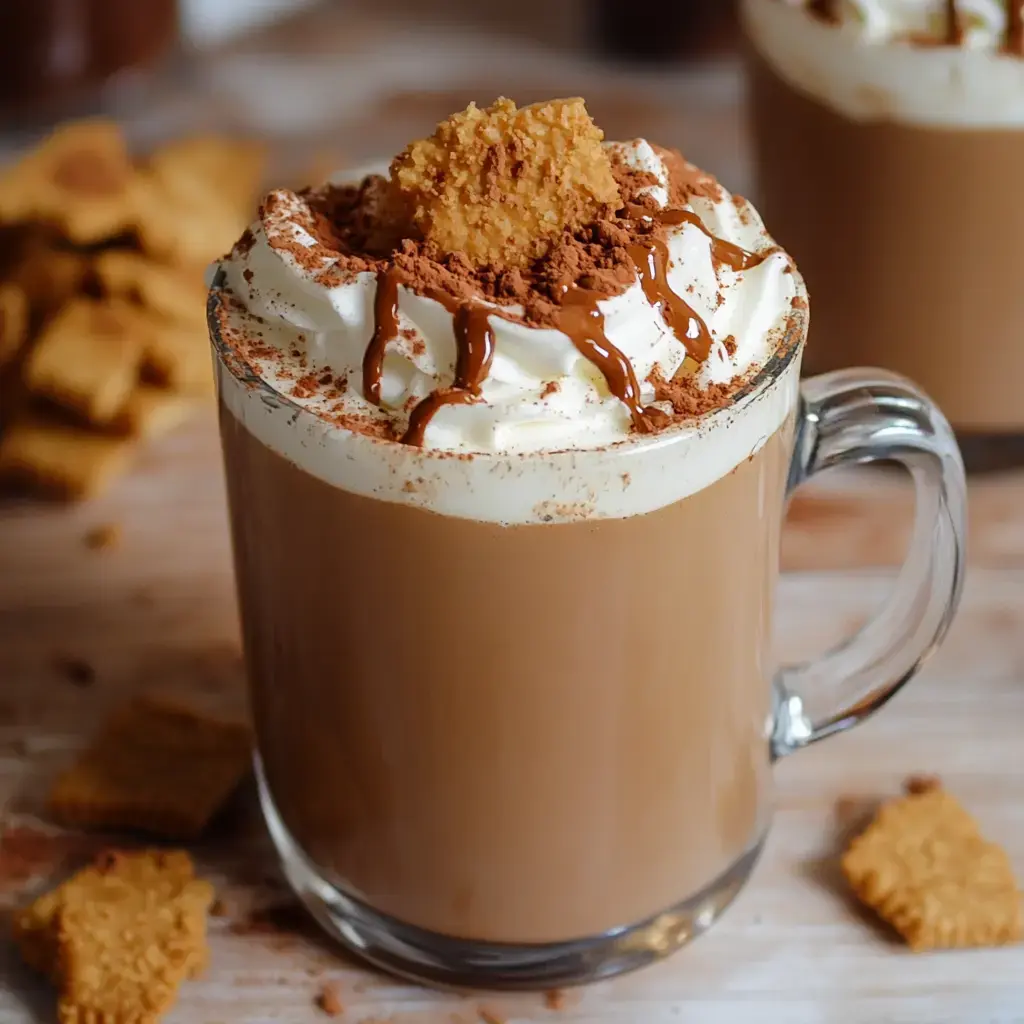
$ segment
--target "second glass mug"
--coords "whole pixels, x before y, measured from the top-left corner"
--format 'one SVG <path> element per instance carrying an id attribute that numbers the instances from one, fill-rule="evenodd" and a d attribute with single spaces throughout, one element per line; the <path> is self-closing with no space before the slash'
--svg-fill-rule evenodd
<path id="1" fill-rule="evenodd" d="M 770 820 L 772 762 L 864 719 L 900 689 L 941 641 L 958 604 L 964 568 L 965 492 L 962 463 L 950 427 L 932 403 L 904 379 L 880 371 L 846 370 L 799 383 L 807 313 L 795 313 L 778 354 L 733 404 L 690 427 L 589 452 L 455 459 L 333 428 L 267 386 L 240 358 L 221 329 L 226 303 L 219 275 L 209 301 L 241 611 L 257 738 L 257 772 L 264 815 L 290 885 L 325 929 L 360 956 L 394 973 L 441 985 L 544 989 L 606 977 L 662 959 L 710 926 L 743 886 L 758 858 Z M 853 638 L 819 660 L 772 672 L 770 625 L 786 497 L 822 469 L 877 460 L 897 461 L 910 471 L 918 497 L 910 552 L 885 608 Z M 400 480 L 447 472 L 462 485 L 506 486 L 507 509 L 552 481 L 552 466 L 587 467 L 610 488 L 697 480 L 680 499 L 644 513 L 573 523 L 490 524 L 344 493 L 347 469 L 361 458 L 376 459 Z M 312 447 L 338 445 L 330 480 L 305 472 L 271 449 L 282 425 Z M 714 455 L 732 471 L 701 476 Z M 381 562 L 383 551 L 404 571 L 398 580 Z"/>

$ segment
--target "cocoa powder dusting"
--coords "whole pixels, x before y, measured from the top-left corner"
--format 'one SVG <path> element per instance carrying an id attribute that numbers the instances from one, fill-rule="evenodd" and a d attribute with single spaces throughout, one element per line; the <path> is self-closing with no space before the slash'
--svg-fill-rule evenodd
<path id="1" fill-rule="evenodd" d="M 313 373 L 309 373 L 298 379 L 294 384 L 291 392 L 294 397 L 303 398 L 309 398 L 316 394 L 319 388 L 321 382 L 319 377 Z"/>
<path id="2" fill-rule="evenodd" d="M 642 190 L 658 185 L 658 179 L 653 173 L 635 168 L 625 163 L 621 155 L 615 152 L 611 161 L 612 173 L 618 187 L 623 204 L 638 203 L 642 200 Z"/>
<path id="3" fill-rule="evenodd" d="M 683 206 L 695 197 L 704 198 L 714 202 L 722 201 L 724 190 L 715 177 L 691 164 L 676 150 L 653 145 L 653 148 L 662 160 L 668 172 L 669 178 L 669 207 Z"/>
<path id="4" fill-rule="evenodd" d="M 397 270 L 404 285 L 416 292 L 461 303 L 480 298 L 501 306 L 519 306 L 523 312 L 504 312 L 503 316 L 535 326 L 556 327 L 566 290 L 581 287 L 604 299 L 621 293 L 637 279 L 628 248 L 665 240 L 667 228 L 653 219 L 636 219 L 635 208 L 657 210 L 657 205 L 641 191 L 657 182 L 653 174 L 624 166 L 620 159 L 612 167 L 623 198 L 623 207 L 609 217 L 564 232 L 547 253 L 524 268 L 472 264 L 462 252 L 444 252 L 432 243 L 408 236 L 409 228 L 396 226 L 394 206 L 387 198 L 386 180 L 372 175 L 358 185 L 330 185 L 300 197 L 281 189 L 266 197 L 261 212 L 271 246 L 287 253 L 328 288 L 345 282 L 357 274 Z M 714 178 L 692 166 L 673 150 L 658 150 L 670 172 L 670 204 L 683 204 L 695 195 L 718 199 L 722 190 Z M 282 226 L 297 223 L 314 239 L 313 245 L 304 245 Z M 507 157 L 496 152 L 493 160 L 501 162 Z"/>
<path id="5" fill-rule="evenodd" d="M 250 228 L 246 227 L 239 239 L 234 246 L 234 251 L 240 256 L 246 256 L 252 249 L 255 244 L 256 239 Z"/>
<path id="6" fill-rule="evenodd" d="M 736 389 L 733 383 L 713 383 L 701 385 L 693 374 L 678 374 L 670 380 L 666 380 L 657 367 L 649 376 L 649 383 L 655 387 L 655 401 L 669 403 L 678 419 L 683 420 L 694 419 L 727 405 Z"/>
<path id="7" fill-rule="evenodd" d="M 621 197 L 621 207 L 588 224 L 567 227 L 543 255 L 522 266 L 473 264 L 463 252 L 448 252 L 416 235 L 388 180 L 372 174 L 356 185 L 331 185 L 299 194 L 280 189 L 267 195 L 260 212 L 269 245 L 285 253 L 326 288 L 342 284 L 358 274 L 374 274 L 396 293 L 399 286 L 436 300 L 454 314 L 482 301 L 495 305 L 503 318 L 533 326 L 565 330 L 571 300 L 585 300 L 594 311 L 599 300 L 619 295 L 640 278 L 671 328 L 693 339 L 695 315 L 667 286 L 667 238 L 683 217 L 696 221 L 696 215 L 679 209 L 696 196 L 719 202 L 725 193 L 714 177 L 689 164 L 678 152 L 654 146 L 669 172 L 669 217 L 645 191 L 658 183 L 654 174 L 630 167 L 613 155 L 612 172 Z M 657 400 L 672 409 L 632 409 L 635 429 L 661 429 L 681 419 L 690 419 L 727 404 L 738 382 L 701 387 L 692 376 L 666 380 L 660 373 L 651 376 Z M 340 402 L 333 413 L 320 414 L 339 427 L 388 441 L 406 438 L 384 410 L 364 415 L 344 410 Z M 341 399 L 347 382 L 322 369 L 295 379 L 291 393 L 297 398 Z M 515 178 L 517 156 L 506 147 L 494 146 L 487 158 L 485 182 Z M 395 322 L 374 351 L 382 360 L 384 344 L 400 338 L 412 356 L 426 355 L 426 344 L 413 332 L 399 329 Z M 275 359 L 275 348 L 250 338 L 231 342 L 240 357 Z M 712 237 L 719 249 L 729 248 L 727 262 L 762 259 Z M 366 392 L 367 380 L 379 377 L 377 362 L 364 370 L 363 392 L 374 405 L 378 403 Z M 248 231 L 234 249 L 244 253 L 255 241 Z M 559 390 L 557 381 L 544 385 L 543 398 Z M 737 350 L 734 337 L 722 341 L 730 356 Z M 289 379 L 285 367 L 280 367 L 279 379 Z"/>

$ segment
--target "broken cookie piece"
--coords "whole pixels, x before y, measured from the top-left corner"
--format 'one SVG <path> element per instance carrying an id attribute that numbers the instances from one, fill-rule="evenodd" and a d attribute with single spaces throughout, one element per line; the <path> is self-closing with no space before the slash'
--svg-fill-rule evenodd
<path id="1" fill-rule="evenodd" d="M 26 293 L 15 283 L 2 283 L 0 287 L 0 368 L 15 358 L 22 348 L 28 336 L 29 307 Z"/>
<path id="2" fill-rule="evenodd" d="M 859 899 L 892 925 L 914 951 L 1008 945 L 1024 938 L 1020 895 L 1006 851 L 983 838 L 973 817 L 941 786 L 933 782 L 926 786 L 910 786 L 907 796 L 887 802 L 867 830 L 854 839 L 842 860 L 842 871 Z"/>
<path id="3" fill-rule="evenodd" d="M 188 839 L 198 836 L 249 770 L 251 737 L 247 726 L 239 722 L 215 719 L 161 697 L 141 697 L 117 711 L 74 765 L 58 778 L 49 796 L 50 812 L 62 823 L 84 827 L 134 829 L 173 839 Z"/>
<path id="4" fill-rule="evenodd" d="M 108 424 L 123 407 L 137 382 L 143 358 L 146 332 L 139 316 L 127 303 L 103 303 L 80 297 L 67 304 L 42 332 L 26 364 L 24 378 L 28 389 L 35 394 L 53 400 L 95 424 Z"/>
<path id="5" fill-rule="evenodd" d="M 618 207 L 620 199 L 609 158 L 602 146 L 603 133 L 592 122 L 582 99 L 556 100 L 519 109 L 505 97 L 483 111 L 474 105 L 442 122 L 432 137 L 411 144 L 391 165 L 392 181 L 415 232 L 445 252 L 463 252 L 474 265 L 523 266 L 547 252 L 562 233 L 599 219 Z"/>
<path id="6" fill-rule="evenodd" d="M 182 423 L 196 407 L 196 398 L 164 388 L 142 383 L 135 389 L 118 415 L 111 424 L 112 428 L 127 436 L 139 439 L 147 439 L 162 435 Z"/>
<path id="7" fill-rule="evenodd" d="M 112 477 L 122 469 L 131 454 L 132 442 L 126 438 L 97 431 L 87 431 L 47 413 L 29 411 L 13 418 L 0 439 L 0 481 L 30 486 L 41 493 L 68 499 L 84 499 L 101 490 Z"/>
<path id="8" fill-rule="evenodd" d="M 167 321 L 197 326 L 201 334 L 205 333 L 205 286 L 201 275 L 179 267 L 157 263 L 135 252 L 124 250 L 109 250 L 98 255 L 93 264 L 93 270 L 105 295 L 113 299 L 132 301 Z"/>
<path id="9" fill-rule="evenodd" d="M 75 245 L 90 245 L 117 235 L 131 226 L 135 210 L 135 174 L 124 137 L 115 122 L 95 119 L 69 123 L 58 127 L 42 145 L 28 154 L 0 177 L 0 218 L 5 222 L 33 220 L 54 226 Z"/>
<path id="10" fill-rule="evenodd" d="M 260 142 L 212 135 L 200 135 L 166 142 L 150 155 L 147 165 L 165 180 L 191 180 L 196 186 L 214 190 L 227 204 L 235 209 L 244 225 L 253 214 L 253 199 L 259 190 L 267 157 L 267 147 Z"/>
<path id="11" fill-rule="evenodd" d="M 110 852 L 13 916 L 13 934 L 25 962 L 35 969 L 48 975 L 60 989 L 58 1017 L 62 1024 L 153 1024 L 173 1005 L 181 982 L 200 973 L 207 963 L 206 918 L 214 896 L 211 885 L 196 878 L 191 858 L 186 852 L 150 850 L 131 853 Z"/>
<path id="12" fill-rule="evenodd" d="M 174 139 L 143 155 L 133 156 L 117 123 L 93 118 L 59 125 L 48 137 L 0 173 L 0 232 L 4 236 L 0 269 L 0 484 L 74 501 L 91 496 L 126 466 L 142 441 L 176 425 L 214 390 L 206 317 L 205 266 L 228 247 L 252 214 L 265 157 L 263 144 L 211 135 Z"/>

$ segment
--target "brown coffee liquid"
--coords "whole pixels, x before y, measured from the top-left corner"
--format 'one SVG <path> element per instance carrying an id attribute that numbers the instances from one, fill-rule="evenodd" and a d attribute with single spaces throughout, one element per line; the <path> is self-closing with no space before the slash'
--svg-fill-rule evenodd
<path id="1" fill-rule="evenodd" d="M 768 799 L 771 615 L 790 440 L 789 426 L 779 430 L 759 453 L 701 492 L 653 513 L 622 519 L 508 527 L 449 517 L 351 494 L 327 484 L 267 449 L 225 410 L 222 425 L 246 651 L 259 746 L 273 798 L 294 839 L 327 877 L 382 912 L 438 933 L 487 941 L 530 943 L 574 939 L 637 922 L 698 892 L 736 861 L 763 834 Z"/>
<path id="2" fill-rule="evenodd" d="M 787 85 L 759 56 L 751 57 L 751 98 L 759 164 L 759 209 L 780 243 L 792 254 L 807 282 L 814 314 L 804 365 L 809 374 L 852 365 L 878 365 L 911 377 L 936 401 L 961 435 L 1024 435 L 1024 405 L 1020 393 L 1024 374 L 1024 289 L 1020 285 L 1019 239 L 1024 236 L 1024 131 L 926 128 L 888 122 L 856 123 Z"/>

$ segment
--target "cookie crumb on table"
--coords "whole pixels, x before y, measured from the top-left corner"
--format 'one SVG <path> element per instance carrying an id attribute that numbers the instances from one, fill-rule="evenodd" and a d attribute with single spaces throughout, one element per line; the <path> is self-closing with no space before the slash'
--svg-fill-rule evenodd
<path id="1" fill-rule="evenodd" d="M 914 951 L 1008 945 L 1024 939 L 1020 894 L 1008 856 L 1001 847 L 982 838 L 977 822 L 937 780 L 908 780 L 907 795 L 885 802 L 868 828 L 853 840 L 842 859 L 842 871 L 858 898 L 892 926 Z"/>
<path id="2" fill-rule="evenodd" d="M 47 801 L 53 817 L 65 824 L 91 828 L 135 829 L 171 839 L 188 839 L 197 837 L 248 772 L 250 763 L 250 732 L 244 723 L 210 718 L 192 708 L 164 698 L 141 697 L 116 710 L 75 763 L 55 780 Z"/>
<path id="3" fill-rule="evenodd" d="M 326 983 L 321 988 L 315 1000 L 317 1006 L 324 1015 L 331 1017 L 340 1016 L 344 1011 L 344 1006 L 340 998 L 338 987 L 332 983 Z"/>

